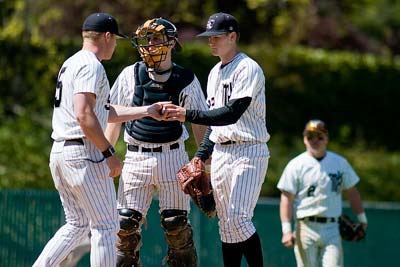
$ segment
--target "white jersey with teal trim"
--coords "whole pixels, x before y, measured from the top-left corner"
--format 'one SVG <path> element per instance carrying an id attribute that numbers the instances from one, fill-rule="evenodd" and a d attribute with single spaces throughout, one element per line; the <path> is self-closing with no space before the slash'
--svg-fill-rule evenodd
<path id="1" fill-rule="evenodd" d="M 51 136 L 55 141 L 59 141 L 84 137 L 84 134 L 78 122 L 74 113 L 74 95 L 78 93 L 92 93 L 96 95 L 96 102 L 94 111 L 102 128 L 105 129 L 107 123 L 109 112 L 109 94 L 110 86 L 103 66 L 94 53 L 86 50 L 81 50 L 65 61 L 59 73 L 58 78 L 55 99 L 55 105 L 52 122 L 53 128 L 53 132 Z"/>
<path id="2" fill-rule="evenodd" d="M 339 217 L 342 212 L 342 198 L 341 194 L 342 190 L 355 186 L 360 179 L 345 158 L 331 151 L 327 151 L 326 156 L 320 161 L 311 156 L 308 152 L 304 152 L 290 161 L 284 170 L 277 187 L 282 191 L 286 191 L 296 196 L 294 203 L 297 218 L 302 218 L 310 216 L 331 217 Z"/>
<path id="3" fill-rule="evenodd" d="M 222 66 L 220 61 L 211 71 L 208 77 L 207 90 L 207 101 L 211 109 L 222 107 L 230 100 L 246 97 L 251 97 L 252 101 L 244 113 L 236 123 L 224 126 L 212 126 L 212 132 L 210 136 L 210 140 L 216 143 L 222 143 L 226 141 L 242 141 L 267 142 L 270 137 L 266 128 L 266 108 L 265 85 L 265 79 L 262 68 L 252 59 L 243 53 L 238 53 L 229 64 Z"/>

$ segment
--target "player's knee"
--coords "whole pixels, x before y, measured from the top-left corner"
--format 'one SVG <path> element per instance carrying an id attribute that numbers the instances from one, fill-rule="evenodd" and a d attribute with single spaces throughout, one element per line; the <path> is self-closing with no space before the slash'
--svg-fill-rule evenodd
<path id="1" fill-rule="evenodd" d="M 136 250 L 140 246 L 141 236 L 140 229 L 142 218 L 142 214 L 139 212 L 132 209 L 118 209 L 120 221 L 120 229 L 118 233 L 117 246 L 118 249 L 124 251 Z"/>
<path id="2" fill-rule="evenodd" d="M 164 231 L 169 232 L 179 230 L 186 226 L 188 223 L 188 212 L 184 210 L 171 209 L 167 209 L 161 212 L 161 226 L 163 227 Z"/>
<path id="3" fill-rule="evenodd" d="M 138 230 L 140 227 L 141 222 L 142 218 L 143 217 L 141 213 L 137 211 L 132 209 L 128 209 L 124 208 L 125 209 L 119 209 L 118 211 L 119 215 L 120 227 L 120 232 L 130 232 Z"/>
<path id="4" fill-rule="evenodd" d="M 166 239 L 168 246 L 168 255 L 167 259 L 169 266 L 180 266 L 197 267 L 197 255 L 193 240 L 193 232 L 191 227 L 188 221 L 188 212 L 184 210 L 169 209 L 171 210 L 164 210 L 161 214 L 161 225 L 164 230 Z"/>
<path id="5" fill-rule="evenodd" d="M 193 232 L 191 227 L 188 221 L 188 215 L 187 211 L 183 210 L 169 210 L 164 210 L 161 214 L 161 226 L 163 227 L 169 248 L 180 248 L 184 247 L 193 242 Z"/>

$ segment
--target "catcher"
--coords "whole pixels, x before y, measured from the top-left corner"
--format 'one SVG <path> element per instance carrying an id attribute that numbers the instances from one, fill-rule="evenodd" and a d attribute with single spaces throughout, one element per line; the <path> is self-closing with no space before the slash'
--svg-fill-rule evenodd
<path id="1" fill-rule="evenodd" d="M 343 266 L 343 254 L 341 240 L 359 241 L 365 237 L 365 231 L 367 227 L 367 219 L 362 205 L 362 201 L 356 186 L 360 179 L 345 158 L 335 153 L 327 150 L 328 138 L 328 131 L 325 123 L 320 120 L 312 120 L 307 123 L 303 132 L 303 141 L 306 147 L 306 151 L 290 161 L 286 167 L 277 186 L 281 190 L 280 217 L 282 224 L 282 244 L 288 248 L 294 247 L 297 266 Z M 346 192 L 352 211 L 356 214 L 360 224 L 355 224 L 346 215 L 341 216 L 342 212 L 342 191 Z M 293 214 L 296 219 L 295 233 L 292 230 L 291 221 Z"/>
<path id="2" fill-rule="evenodd" d="M 120 229 L 117 240 L 117 267 L 138 267 L 142 266 L 139 253 L 142 242 L 141 230 L 152 201 L 153 194 L 157 191 L 159 199 L 160 224 L 163 230 L 168 248 L 165 260 L 169 267 L 198 267 L 197 254 L 193 237 L 193 231 L 189 220 L 190 202 L 190 197 L 183 193 L 176 179 L 176 173 L 181 166 L 189 162 L 189 158 L 185 148 L 185 141 L 190 136 L 184 124 L 177 121 L 157 121 L 148 117 L 141 119 L 129 121 L 125 124 L 124 139 L 127 145 L 127 150 L 118 190 L 118 211 L 120 219 Z M 128 107 L 133 106 L 142 107 L 154 102 L 169 101 L 174 104 L 188 108 L 207 110 L 208 108 L 200 83 L 193 72 L 174 63 L 172 58 L 174 52 L 179 52 L 182 48 L 178 40 L 178 33 L 174 24 L 164 18 L 154 18 L 146 21 L 138 27 L 133 36 L 132 43 L 139 53 L 143 61 L 137 62 L 125 68 L 119 75 L 110 92 L 110 103 Z M 106 130 L 106 136 L 114 145 L 120 135 L 121 123 L 108 123 Z M 196 124 L 191 124 L 195 140 L 199 144 L 207 127 Z"/>

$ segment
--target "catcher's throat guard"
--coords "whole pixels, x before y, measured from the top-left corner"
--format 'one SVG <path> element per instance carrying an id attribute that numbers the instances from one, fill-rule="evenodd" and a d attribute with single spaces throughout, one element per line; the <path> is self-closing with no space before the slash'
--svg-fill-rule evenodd
<path id="1" fill-rule="evenodd" d="M 148 68 L 149 71 L 156 71 L 159 69 L 160 63 L 166 60 L 166 57 L 171 47 L 175 44 L 175 48 L 178 52 L 181 48 L 177 38 L 177 31 L 175 26 L 170 22 L 164 19 L 160 18 L 155 19 L 147 20 L 143 25 L 139 26 L 134 35 L 131 41 L 134 47 L 137 48 L 140 55 L 143 60 Z"/>

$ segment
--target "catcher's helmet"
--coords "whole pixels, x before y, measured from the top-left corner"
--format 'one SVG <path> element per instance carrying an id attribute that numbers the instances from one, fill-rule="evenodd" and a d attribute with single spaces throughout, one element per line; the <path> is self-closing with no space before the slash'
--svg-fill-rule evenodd
<path id="1" fill-rule="evenodd" d="M 140 55 L 147 66 L 151 70 L 157 70 L 161 62 L 165 60 L 169 49 L 173 44 L 171 40 L 175 41 L 175 51 L 180 51 L 182 48 L 178 40 L 178 35 L 176 27 L 172 23 L 165 19 L 161 18 L 157 18 L 148 20 L 142 25 L 138 27 L 132 38 L 132 43 L 134 47 L 138 49 Z"/>

